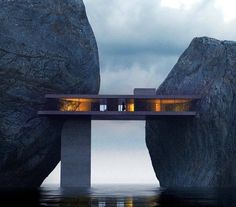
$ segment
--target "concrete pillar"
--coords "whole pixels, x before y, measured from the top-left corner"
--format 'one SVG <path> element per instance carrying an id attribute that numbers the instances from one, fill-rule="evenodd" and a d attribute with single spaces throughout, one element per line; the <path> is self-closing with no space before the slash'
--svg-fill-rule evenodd
<path id="1" fill-rule="evenodd" d="M 91 185 L 91 119 L 85 119 L 79 119 L 69 120 L 65 121 L 62 131 L 61 138 L 61 187 L 70 187 L 89 188 Z"/>

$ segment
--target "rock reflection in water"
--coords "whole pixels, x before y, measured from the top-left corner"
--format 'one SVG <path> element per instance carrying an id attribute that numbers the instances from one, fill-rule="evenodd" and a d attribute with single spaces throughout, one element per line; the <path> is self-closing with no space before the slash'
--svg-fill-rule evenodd
<path id="1" fill-rule="evenodd" d="M 19 189 L 17 190 L 10 190 L 2 189 L 0 192 L 0 206 L 32 206 L 30 207 L 39 206 L 66 207 L 158 207 L 225 207 L 232 207 L 236 206 L 236 189 L 208 189 L 204 188 L 198 189 L 193 189 L 189 188 L 185 189 L 163 189 L 150 187 L 134 186 L 100 186 L 87 191 L 75 189 L 63 189 L 52 187 L 46 187 L 31 191 Z"/>

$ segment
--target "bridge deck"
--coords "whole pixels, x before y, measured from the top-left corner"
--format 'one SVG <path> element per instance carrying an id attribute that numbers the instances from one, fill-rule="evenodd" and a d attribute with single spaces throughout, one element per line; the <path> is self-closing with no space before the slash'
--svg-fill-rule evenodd
<path id="1" fill-rule="evenodd" d="M 192 117 L 196 116 L 196 112 L 195 111 L 177 112 L 156 112 L 146 111 L 126 112 L 111 111 L 101 112 L 94 112 L 96 111 L 85 112 L 57 111 L 40 111 L 39 110 L 38 115 L 43 116 L 65 117 L 72 117 L 89 118 L 93 120 L 141 120 L 154 119 L 166 116 L 177 116 L 175 117 L 183 116 Z"/>

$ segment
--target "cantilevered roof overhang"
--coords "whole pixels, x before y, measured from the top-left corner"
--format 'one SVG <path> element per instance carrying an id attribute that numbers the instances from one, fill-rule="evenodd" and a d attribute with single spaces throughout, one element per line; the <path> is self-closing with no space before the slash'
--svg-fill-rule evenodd
<path id="1" fill-rule="evenodd" d="M 109 94 L 105 95 L 104 94 L 100 95 L 94 94 L 96 95 L 90 94 L 47 94 L 46 93 L 45 98 L 50 99 L 50 98 L 54 99 L 67 98 L 87 98 L 101 99 L 116 98 L 133 99 L 131 98 L 138 99 L 191 99 L 193 100 L 200 99 L 200 96 L 198 95 L 144 95 L 146 94 L 140 95 L 113 95 Z"/>

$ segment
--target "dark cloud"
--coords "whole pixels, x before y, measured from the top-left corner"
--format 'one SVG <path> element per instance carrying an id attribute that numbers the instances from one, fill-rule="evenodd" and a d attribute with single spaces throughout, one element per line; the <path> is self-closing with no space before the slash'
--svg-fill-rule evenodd
<path id="1" fill-rule="evenodd" d="M 113 82 L 125 82 L 125 74 L 123 77 L 122 72 L 127 74 L 127 80 L 132 81 L 128 85 L 124 83 L 124 88 L 118 90 L 129 91 L 132 89 L 126 87 L 135 87 L 138 81 L 141 85 L 154 85 L 158 86 L 172 68 L 174 63 L 189 44 L 194 37 L 199 36 L 209 36 L 221 39 L 233 39 L 236 34 L 236 30 L 232 29 L 236 26 L 236 21 L 228 22 L 224 22 L 223 14 L 221 10 L 215 6 L 215 1 L 203 0 L 192 0 L 197 2 L 189 9 L 174 9 L 162 6 L 160 0 L 151 0 L 147 1 L 139 0 L 131 0 L 127 1 L 119 0 L 84 0 L 87 9 L 87 13 L 96 36 L 100 53 L 102 81 L 101 90 L 104 92 L 111 92 L 118 85 L 112 85 Z M 154 76 L 151 84 L 146 84 L 146 79 L 140 80 L 140 75 L 133 73 L 135 69 L 146 72 L 145 78 L 151 70 L 153 75 L 157 75 L 156 80 Z M 128 77 L 130 73 L 134 76 L 131 80 Z M 118 80 L 119 76 L 122 79 Z"/>
<path id="2" fill-rule="evenodd" d="M 152 52 L 158 54 L 179 54 L 180 51 L 187 46 L 193 37 L 198 36 L 211 36 L 222 39 L 231 39 L 235 36 L 236 32 L 232 31 L 232 27 L 235 23 L 226 24 L 224 21 L 222 12 L 214 6 L 214 0 L 210 1 L 209 0 L 199 1 L 190 10 L 172 9 L 160 6 L 160 1 L 156 0 L 151 0 L 147 1 L 139 0 L 122 1 L 118 0 L 98 0 L 95 2 L 92 0 L 85 0 L 90 20 L 95 32 L 99 46 L 105 53 L 113 54 L 142 53 L 146 52 L 148 53 Z"/>

